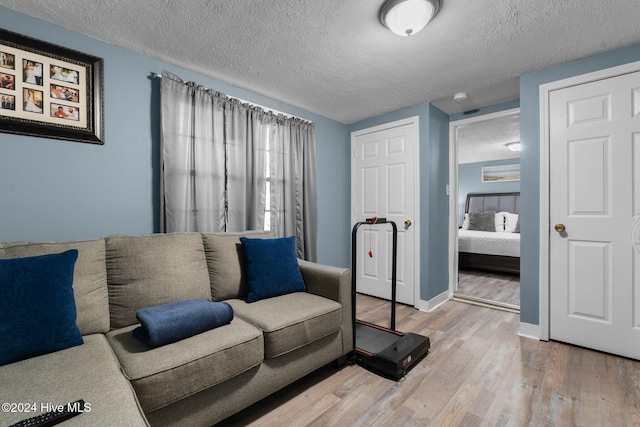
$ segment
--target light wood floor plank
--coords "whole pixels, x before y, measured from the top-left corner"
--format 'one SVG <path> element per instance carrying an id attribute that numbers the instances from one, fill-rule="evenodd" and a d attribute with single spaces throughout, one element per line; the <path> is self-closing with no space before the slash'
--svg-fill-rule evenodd
<path id="1" fill-rule="evenodd" d="M 456 295 L 466 296 L 518 306 L 520 305 L 520 280 L 519 275 L 504 273 L 479 270 L 460 270 L 458 276 L 458 285 Z"/>
<path id="2" fill-rule="evenodd" d="M 319 426 L 457 426 L 640 426 L 640 362 L 555 342 L 542 342 L 517 336 L 519 316 L 513 313 L 453 301 L 449 301 L 430 314 L 402 305 L 397 306 L 397 330 L 420 333 L 430 337 L 432 346 L 429 355 L 400 382 L 384 379 L 358 366 L 349 366 L 339 369 L 329 366 L 321 369 L 257 404 L 223 422 L 220 426 L 283 426 L 288 427 Z M 387 302 L 370 297 L 358 295 L 358 317 L 388 326 L 389 306 Z"/>

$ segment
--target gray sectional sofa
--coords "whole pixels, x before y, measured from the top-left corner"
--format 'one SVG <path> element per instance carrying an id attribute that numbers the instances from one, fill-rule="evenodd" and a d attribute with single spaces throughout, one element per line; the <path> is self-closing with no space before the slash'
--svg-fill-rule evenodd
<path id="1" fill-rule="evenodd" d="M 52 243 L 13 243 L 0 245 L 0 259 L 11 259 L 78 250 L 73 286 L 78 325 L 84 344 L 0 366 L 0 402 L 34 403 L 35 412 L 0 412 L 0 427 L 36 415 L 49 404 L 58 405 L 84 398 L 90 410 L 66 422 L 68 426 L 162 425 L 211 426 L 326 364 L 343 359 L 352 349 L 350 270 L 324 266 L 300 260 L 298 264 L 307 290 L 247 303 L 239 237 L 270 238 L 271 234 L 263 232 L 241 233 L 179 233 L 138 236 L 114 236 L 88 241 Z M 231 323 L 167 345 L 151 349 L 133 336 L 132 330 L 138 326 L 135 310 L 193 298 L 229 302 L 235 314 Z"/>

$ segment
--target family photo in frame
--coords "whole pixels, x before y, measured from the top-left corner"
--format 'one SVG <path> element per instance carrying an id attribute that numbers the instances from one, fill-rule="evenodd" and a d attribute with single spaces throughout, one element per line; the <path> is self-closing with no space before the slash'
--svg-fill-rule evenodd
<path id="1" fill-rule="evenodd" d="M 0 29 L 0 132 L 11 133 L 100 144 L 104 144 L 103 93 L 103 59 Z"/>

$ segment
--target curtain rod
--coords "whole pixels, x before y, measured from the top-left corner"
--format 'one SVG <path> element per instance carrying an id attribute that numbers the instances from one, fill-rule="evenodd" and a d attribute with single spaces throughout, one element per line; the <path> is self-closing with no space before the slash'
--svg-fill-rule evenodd
<path id="1" fill-rule="evenodd" d="M 276 110 L 269 107 L 264 106 L 236 97 L 231 96 L 224 94 L 228 97 L 240 101 L 241 103 L 248 104 L 253 107 L 257 107 L 262 109 L 275 115 L 282 115 L 288 118 L 293 118 L 309 122 L 310 123 L 314 123 L 313 121 L 308 119 L 297 116 L 287 113 Z M 163 77 L 161 73 L 154 73 L 153 77 L 158 79 L 162 79 Z"/>

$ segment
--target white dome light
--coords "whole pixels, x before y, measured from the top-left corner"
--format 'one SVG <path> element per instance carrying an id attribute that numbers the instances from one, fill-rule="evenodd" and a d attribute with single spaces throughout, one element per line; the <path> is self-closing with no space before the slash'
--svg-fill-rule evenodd
<path id="1" fill-rule="evenodd" d="M 506 147 L 510 150 L 516 152 L 522 151 L 521 150 L 521 144 L 518 140 L 518 142 L 515 142 L 506 144 Z"/>
<path id="2" fill-rule="evenodd" d="M 409 36 L 415 34 L 425 27 L 428 22 L 437 14 L 440 6 L 440 0 L 387 0 L 380 10 L 380 20 L 382 24 L 396 34 L 402 36 Z"/>

